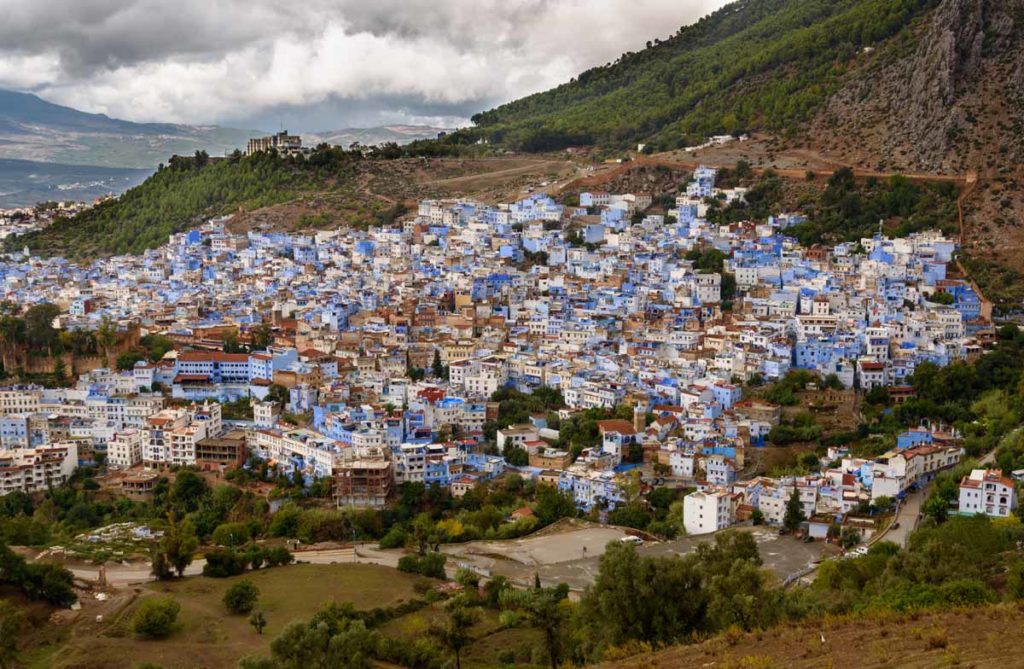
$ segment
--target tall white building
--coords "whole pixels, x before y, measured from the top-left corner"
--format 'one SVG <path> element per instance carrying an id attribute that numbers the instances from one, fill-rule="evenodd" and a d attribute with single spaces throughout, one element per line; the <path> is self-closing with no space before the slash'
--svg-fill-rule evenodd
<path id="1" fill-rule="evenodd" d="M 733 521 L 733 514 L 730 494 L 724 490 L 716 489 L 703 492 L 698 491 L 687 495 L 684 499 L 684 526 L 687 533 L 691 535 L 712 533 L 729 527 Z"/>
<path id="2" fill-rule="evenodd" d="M 117 432 L 107 444 L 107 462 L 110 467 L 127 468 L 141 463 L 143 458 L 143 447 L 145 439 L 145 433 L 140 429 L 129 428 L 129 429 Z"/>
<path id="3" fill-rule="evenodd" d="M 0 495 L 5 495 L 16 491 L 31 492 L 44 490 L 65 484 L 78 464 L 78 446 L 74 441 L 70 441 L 42 447 L 7 451 L 0 454 Z"/>

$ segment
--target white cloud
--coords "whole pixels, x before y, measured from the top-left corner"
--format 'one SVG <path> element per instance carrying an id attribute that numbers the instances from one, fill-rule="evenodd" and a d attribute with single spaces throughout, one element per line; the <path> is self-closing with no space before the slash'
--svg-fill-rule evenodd
<path id="1" fill-rule="evenodd" d="M 129 120 L 203 123 L 251 117 L 280 108 L 335 103 L 343 126 L 347 102 L 391 120 L 446 116 L 472 108 L 479 109 L 562 83 L 582 70 L 614 59 L 624 51 L 641 49 L 647 40 L 666 36 L 721 5 L 725 0 L 312 0 L 301 5 L 267 1 L 149 0 L 5 0 L 0 11 L 0 87 L 30 89 L 52 101 Z M 398 119 L 392 104 L 397 99 L 404 101 Z"/>

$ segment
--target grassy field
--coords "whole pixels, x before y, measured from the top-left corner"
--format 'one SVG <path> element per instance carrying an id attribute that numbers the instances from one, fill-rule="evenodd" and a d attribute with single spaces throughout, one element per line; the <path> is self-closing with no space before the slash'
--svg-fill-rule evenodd
<path id="1" fill-rule="evenodd" d="M 34 667 L 60 667 L 126 669 L 148 662 L 169 669 L 192 667 L 220 668 L 235 667 L 242 656 L 266 653 L 270 643 L 289 622 L 308 618 L 328 601 L 349 602 L 362 609 L 391 606 L 416 597 L 413 587 L 418 578 L 387 567 L 359 564 L 341 565 L 297 565 L 257 571 L 238 577 L 219 579 L 196 577 L 168 583 L 154 583 L 137 589 L 135 597 L 99 626 L 94 621 L 95 615 L 88 610 L 71 629 L 63 644 L 41 650 L 32 657 Z M 180 602 L 179 629 L 167 640 L 145 641 L 134 638 L 130 630 L 130 621 L 140 599 L 157 594 L 168 595 Z M 256 607 L 265 612 L 268 624 L 261 637 L 248 625 L 248 617 L 229 615 L 220 601 L 226 588 L 247 577 L 261 590 L 261 597 Z"/>

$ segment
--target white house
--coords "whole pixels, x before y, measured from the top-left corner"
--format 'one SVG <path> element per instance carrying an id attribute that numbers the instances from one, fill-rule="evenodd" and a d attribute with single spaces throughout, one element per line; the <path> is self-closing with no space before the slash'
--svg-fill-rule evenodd
<path id="1" fill-rule="evenodd" d="M 1014 482 L 1003 474 L 1002 470 L 989 470 L 975 469 L 961 481 L 959 491 L 959 514 L 964 515 L 983 514 L 994 517 L 1008 517 L 1018 505 Z"/>
<path id="2" fill-rule="evenodd" d="M 111 467 L 127 468 L 143 462 L 143 447 L 145 440 L 145 434 L 141 429 L 130 428 L 116 433 L 107 443 L 107 462 Z"/>

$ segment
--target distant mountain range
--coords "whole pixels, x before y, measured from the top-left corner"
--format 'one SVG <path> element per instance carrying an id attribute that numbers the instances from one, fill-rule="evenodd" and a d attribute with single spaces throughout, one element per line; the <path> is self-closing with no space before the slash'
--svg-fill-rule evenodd
<path id="1" fill-rule="evenodd" d="M 32 94 L 0 90 L 0 208 L 27 206 L 41 200 L 88 200 L 111 193 L 118 194 L 139 183 L 173 154 L 190 155 L 201 149 L 214 156 L 244 148 L 249 138 L 269 134 L 264 131 L 212 126 L 196 126 L 161 123 L 137 123 L 86 112 L 48 102 Z M 392 125 L 373 128 L 352 128 L 314 133 L 303 133 L 303 141 L 308 145 L 326 142 L 347 147 L 356 142 L 365 145 L 393 142 L 403 144 L 419 139 L 434 138 L 445 128 L 410 125 Z"/>
<path id="2" fill-rule="evenodd" d="M 310 144 L 321 142 L 338 145 L 348 148 L 355 141 L 364 146 L 375 145 L 393 142 L 402 145 L 416 140 L 437 138 L 439 133 L 451 131 L 447 128 L 418 125 L 390 125 L 371 128 L 351 128 L 313 133 L 303 137 L 305 143 Z"/>
<path id="3" fill-rule="evenodd" d="M 136 123 L 80 111 L 45 101 L 36 95 L 0 90 L 0 158 L 64 164 L 127 168 L 154 168 L 174 154 L 188 155 L 202 149 L 215 156 L 245 147 L 248 138 L 269 134 L 264 131 L 212 126 L 196 126 L 161 123 Z M 419 139 L 435 138 L 446 128 L 412 125 L 391 125 L 371 128 L 351 128 L 303 134 L 305 144 L 326 142 L 347 147 L 354 142 L 366 145 L 394 142 L 402 144 Z"/>
<path id="4" fill-rule="evenodd" d="M 141 183 L 152 173 L 152 169 L 140 169 L 46 163 L 31 161 L 0 159 L 0 209 L 7 208 L 27 207 L 43 201 L 88 201 L 111 194 L 119 194 Z"/>
<path id="5" fill-rule="evenodd" d="M 210 126 L 195 126 L 155 123 L 135 123 L 111 118 L 102 114 L 92 114 L 47 102 L 34 95 L 0 90 L 0 159 L 16 159 L 60 164 L 126 168 L 154 168 L 173 154 L 190 154 L 200 149 L 216 155 L 245 146 L 246 141 L 258 131 Z"/>

